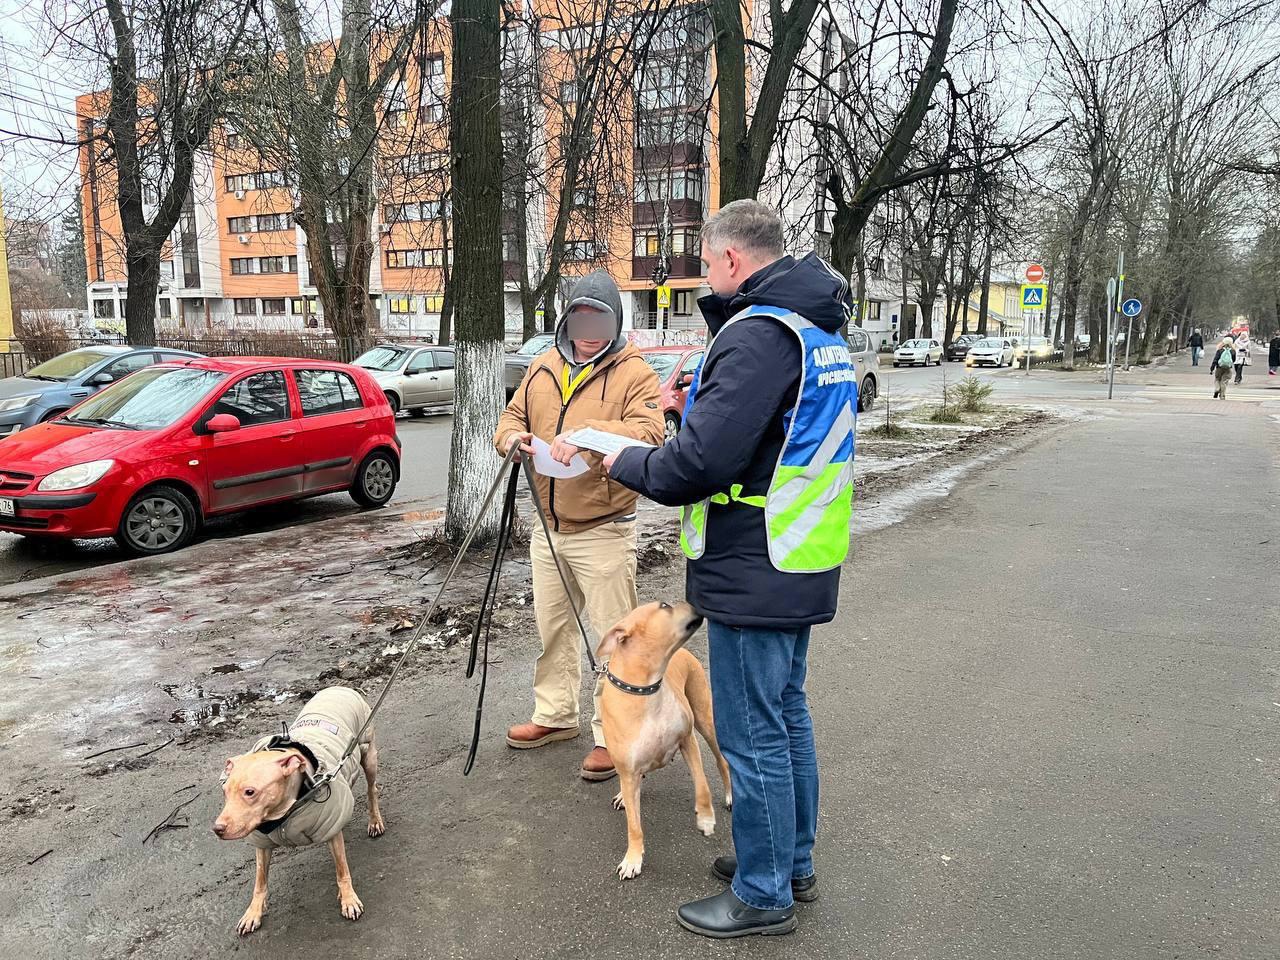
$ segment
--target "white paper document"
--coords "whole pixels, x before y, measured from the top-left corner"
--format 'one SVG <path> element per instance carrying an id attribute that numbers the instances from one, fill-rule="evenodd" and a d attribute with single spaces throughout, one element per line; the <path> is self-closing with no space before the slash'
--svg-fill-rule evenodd
<path id="1" fill-rule="evenodd" d="M 531 444 L 535 451 L 533 465 L 536 472 L 547 477 L 563 479 L 579 476 L 590 468 L 579 453 L 572 457 L 569 465 L 565 465 L 552 458 L 549 444 L 535 436 Z"/>
<path id="2" fill-rule="evenodd" d="M 653 448 L 654 445 L 635 439 L 590 428 L 583 428 L 565 438 L 571 443 L 579 447 L 592 450 L 607 456 L 628 447 L 638 447 Z"/>

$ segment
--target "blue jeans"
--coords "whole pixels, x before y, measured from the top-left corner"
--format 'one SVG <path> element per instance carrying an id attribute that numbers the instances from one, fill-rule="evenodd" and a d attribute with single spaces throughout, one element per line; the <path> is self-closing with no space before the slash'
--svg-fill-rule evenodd
<path id="1" fill-rule="evenodd" d="M 1197 347 L 1192 347 L 1192 366 L 1198 366 L 1200 357 L 1203 352 L 1203 348 Z"/>
<path id="2" fill-rule="evenodd" d="M 784 909 L 792 905 L 791 880 L 813 876 L 812 850 L 816 832 L 819 784 L 813 728 L 804 689 L 810 628 L 787 630 L 734 627 L 708 620 L 710 666 L 716 734 L 730 768 L 733 791 L 732 833 L 739 867 L 731 886 L 737 898 L 756 909 Z"/>

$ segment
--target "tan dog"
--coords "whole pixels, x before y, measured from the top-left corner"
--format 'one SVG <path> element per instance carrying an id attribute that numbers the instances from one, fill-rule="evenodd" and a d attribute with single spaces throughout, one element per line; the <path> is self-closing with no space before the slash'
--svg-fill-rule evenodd
<path id="1" fill-rule="evenodd" d="M 645 851 L 639 801 L 642 776 L 669 764 L 678 750 L 683 754 L 695 785 L 696 827 L 706 836 L 713 834 L 716 817 L 694 730 L 701 734 L 715 756 L 725 788 L 725 808 L 733 805 L 729 768 L 719 749 L 714 728 L 711 690 L 702 664 L 683 647 L 703 622 L 688 603 L 652 603 L 639 607 L 608 632 L 599 645 L 598 659 L 608 660 L 608 673 L 599 704 L 608 748 L 620 776 L 621 789 L 614 801 L 615 808 L 626 808 L 629 846 L 617 869 L 622 881 L 640 875 Z"/>
<path id="2" fill-rule="evenodd" d="M 356 921 L 365 908 L 353 889 L 342 832 L 353 811 L 357 765 L 364 771 L 369 812 L 368 835 L 375 838 L 386 830 L 378 802 L 378 757 L 372 726 L 365 730 L 359 745 L 335 778 L 313 798 L 293 807 L 313 777 L 336 766 L 349 743 L 370 716 L 370 706 L 358 692 L 345 687 L 330 687 L 319 692 L 306 704 L 290 728 L 288 738 L 262 738 L 249 753 L 227 759 L 223 778 L 225 803 L 212 828 L 220 839 L 233 840 L 247 837 L 256 850 L 256 877 L 251 901 L 236 930 L 244 937 L 258 928 L 266 908 L 268 872 L 273 849 L 327 842 L 335 865 L 342 916 Z"/>

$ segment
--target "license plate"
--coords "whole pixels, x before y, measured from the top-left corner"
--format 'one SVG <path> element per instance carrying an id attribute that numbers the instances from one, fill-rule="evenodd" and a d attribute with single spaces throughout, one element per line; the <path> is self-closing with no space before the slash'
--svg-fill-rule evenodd
<path id="1" fill-rule="evenodd" d="M 13 499 L 4 498 L 0 498 L 0 516 L 15 516 L 15 505 Z"/>

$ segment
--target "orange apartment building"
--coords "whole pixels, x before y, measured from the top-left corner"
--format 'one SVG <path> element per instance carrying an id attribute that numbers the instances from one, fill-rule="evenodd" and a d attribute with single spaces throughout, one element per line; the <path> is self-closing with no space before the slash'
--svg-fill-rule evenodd
<path id="1" fill-rule="evenodd" d="M 637 72 L 624 110 L 629 128 L 611 133 L 626 139 L 618 185 L 608 223 L 596 216 L 589 184 L 575 195 L 560 286 L 562 295 L 575 276 L 603 266 L 623 289 L 624 327 L 702 331 L 695 299 L 707 291 L 698 255 L 698 230 L 715 207 L 717 191 L 709 20 L 702 6 L 692 3 L 652 47 L 657 53 Z M 199 157 L 190 196 L 163 263 L 157 315 L 160 325 L 191 333 L 292 329 L 325 331 L 324 319 L 308 274 L 306 236 L 294 222 L 287 171 L 269 168 L 232 128 L 219 130 Z M 384 98 L 385 119 L 379 144 L 377 209 L 374 228 L 378 250 L 369 278 L 373 310 L 381 330 L 390 335 L 431 336 L 438 334 L 446 265 L 467 254 L 449 247 L 447 122 L 448 34 L 444 23 L 429 55 L 406 65 L 404 80 Z M 76 101 L 82 136 L 81 164 L 90 311 L 100 327 L 122 326 L 127 285 L 110 165 L 99 158 L 89 134 L 100 115 L 101 96 L 90 94 Z M 546 53 L 547 103 L 574 96 L 574 49 L 583 35 L 566 0 L 539 0 L 536 39 Z M 521 270 L 509 232 L 516 211 L 506 210 L 503 240 L 507 339 L 519 340 L 522 318 L 516 278 Z M 528 207 L 530 268 L 536 272 L 555 211 L 546 196 L 537 196 Z M 563 117 L 535 104 L 533 122 L 540 125 L 553 162 Z M 671 307 L 659 311 L 655 267 L 666 265 Z M 552 176 L 546 194 L 559 189 Z"/>

